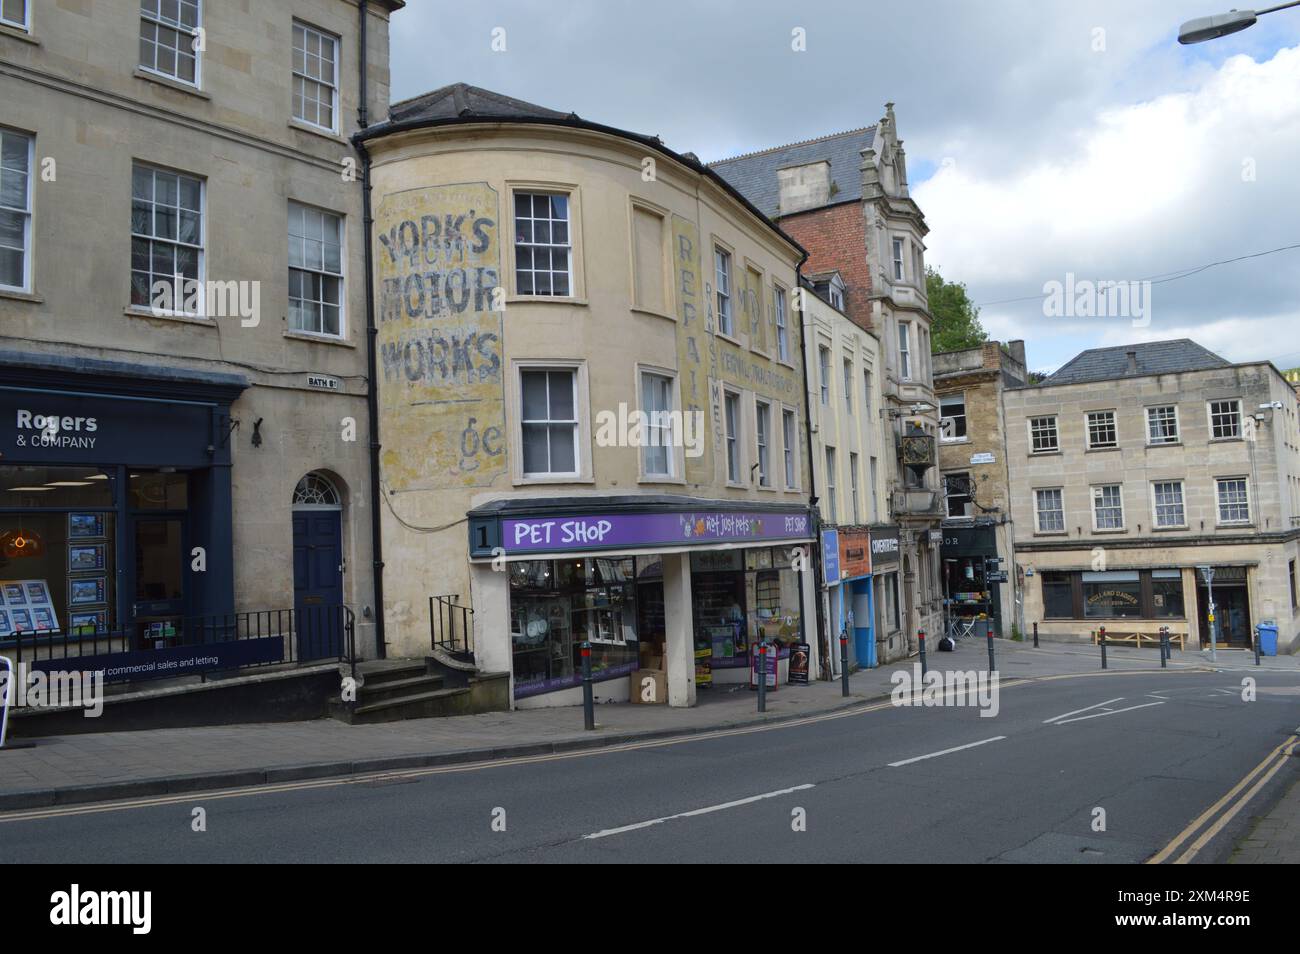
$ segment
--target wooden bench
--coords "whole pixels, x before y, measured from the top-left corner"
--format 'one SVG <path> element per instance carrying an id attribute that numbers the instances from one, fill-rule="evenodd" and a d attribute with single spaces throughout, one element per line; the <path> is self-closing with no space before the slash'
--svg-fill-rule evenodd
<path id="1" fill-rule="evenodd" d="M 1106 639 L 1108 644 L 1126 643 L 1135 645 L 1139 648 L 1143 647 L 1145 641 L 1158 648 L 1160 641 L 1160 636 L 1158 632 L 1154 634 L 1134 631 L 1114 631 L 1106 629 Z M 1170 631 L 1168 635 L 1171 643 L 1177 642 L 1180 651 L 1185 651 L 1186 633 Z M 1092 631 L 1092 642 L 1098 645 L 1099 639 L 1098 631 Z"/>

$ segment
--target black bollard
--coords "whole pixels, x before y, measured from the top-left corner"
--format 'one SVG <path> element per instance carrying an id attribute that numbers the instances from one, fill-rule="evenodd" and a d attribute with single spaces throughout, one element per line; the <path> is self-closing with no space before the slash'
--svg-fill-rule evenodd
<path id="1" fill-rule="evenodd" d="M 1034 648 L 1039 648 L 1039 640 L 1038 623 L 1034 621 L 1033 626 L 1033 644 Z"/>
<path id="2" fill-rule="evenodd" d="M 928 668 L 925 645 L 925 641 L 926 635 L 924 630 L 918 631 L 919 648 L 919 652 L 923 678 L 928 674 Z"/>
<path id="3" fill-rule="evenodd" d="M 1169 638 L 1168 631 L 1168 627 L 1161 627 L 1160 632 L 1160 656 L 1162 669 L 1167 667 Z"/>
<path id="4" fill-rule="evenodd" d="M 1104 626 L 1099 628 L 1099 641 L 1101 653 L 1101 664 L 1103 669 L 1107 669 L 1106 639 L 1105 630 Z"/>
<path id="5" fill-rule="evenodd" d="M 591 643 L 587 641 L 582 641 L 580 649 L 582 668 L 583 704 L 584 712 L 584 730 L 595 730 L 593 690 L 591 667 Z"/>
<path id="6" fill-rule="evenodd" d="M 758 645 L 757 702 L 757 711 L 761 713 L 766 711 L 766 684 L 767 680 L 766 643 L 761 641 Z"/>
<path id="7" fill-rule="evenodd" d="M 1254 650 L 1255 666 L 1261 666 L 1260 646 L 1259 629 L 1257 625 L 1254 629 Z"/>
<path id="8" fill-rule="evenodd" d="M 991 673 L 996 670 L 995 660 L 994 635 L 992 631 L 991 620 L 985 620 L 986 626 L 988 656 L 989 660 L 989 672 Z"/>
<path id="9" fill-rule="evenodd" d="M 848 640 L 847 631 L 841 632 L 840 641 L 842 676 L 842 694 L 845 698 L 849 696 L 849 674 L 848 651 Z"/>

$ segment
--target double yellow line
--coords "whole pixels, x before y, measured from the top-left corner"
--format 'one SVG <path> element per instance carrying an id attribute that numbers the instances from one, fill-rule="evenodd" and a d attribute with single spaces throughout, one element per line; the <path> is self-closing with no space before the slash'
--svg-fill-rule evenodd
<path id="1" fill-rule="evenodd" d="M 1188 864 L 1218 834 L 1222 831 L 1277 773 L 1282 767 L 1300 740 L 1300 736 L 1293 734 L 1270 753 L 1229 791 L 1213 805 L 1192 822 L 1159 852 L 1148 859 L 1147 864 Z M 1197 831 L 1202 832 L 1193 841 L 1188 842 Z"/>

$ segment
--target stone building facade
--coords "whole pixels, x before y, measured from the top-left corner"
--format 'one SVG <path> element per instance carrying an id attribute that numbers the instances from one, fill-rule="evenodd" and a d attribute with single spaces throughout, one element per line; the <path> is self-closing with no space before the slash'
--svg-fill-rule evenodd
<path id="1" fill-rule="evenodd" d="M 951 609 L 962 614 L 988 611 L 1002 637 L 1024 629 L 1014 568 L 1014 543 L 1003 395 L 1005 388 L 1025 386 L 1027 379 L 1023 341 L 1010 341 L 1004 346 L 994 340 L 976 347 L 933 355 L 935 390 L 940 409 L 939 467 L 945 494 L 945 508 L 942 577 L 945 595 L 951 600 L 967 594 L 982 594 L 978 605 L 968 597 Z M 1005 584 L 985 579 L 988 559 L 1001 558 L 1001 571 L 1008 574 Z"/>
<path id="2" fill-rule="evenodd" d="M 373 202 L 388 628 L 395 652 L 412 657 L 429 651 L 431 595 L 472 610 L 472 646 L 479 669 L 510 673 L 515 706 L 566 705 L 579 701 L 580 648 L 590 644 L 599 699 L 628 699 L 635 682 L 638 700 L 691 706 L 705 686 L 745 680 L 758 643 L 770 640 L 787 668 L 796 643 L 816 641 L 814 577 L 804 570 L 814 538 L 810 511 L 802 331 L 794 306 L 802 249 L 693 156 L 674 153 L 657 140 L 458 83 L 392 106 L 388 120 L 359 138 L 371 160 Z"/>
<path id="3" fill-rule="evenodd" d="M 837 283 L 844 288 L 844 312 L 855 324 L 874 333 L 881 343 L 882 419 L 894 448 L 884 480 L 889 502 L 887 522 L 895 531 L 884 546 L 897 555 L 900 585 L 899 636 L 887 642 L 883 663 L 917 651 L 916 632 L 937 633 L 943 623 L 939 556 L 943 507 L 936 452 L 939 424 L 930 353 L 930 317 L 926 294 L 923 242 L 928 229 L 922 212 L 910 195 L 904 147 L 898 136 L 893 104 L 886 104 L 884 117 L 873 126 L 714 162 L 712 167 L 811 251 L 805 270 L 833 300 L 830 286 Z"/>
<path id="4" fill-rule="evenodd" d="M 242 3 L 46 3 L 7 2 L 0 34 L 0 136 L 3 140 L 0 258 L 0 531 L 33 524 L 26 512 L 41 507 L 41 558 L 0 557 L 0 579 L 43 579 L 53 593 L 59 631 L 122 633 L 130 648 L 188 638 L 185 620 L 194 616 L 347 604 L 356 608 L 360 651 L 378 652 L 373 613 L 362 198 L 350 142 L 365 108 L 377 114 L 388 101 L 388 25 L 401 0 L 246 0 Z"/>
<path id="5" fill-rule="evenodd" d="M 1283 652 L 1296 648 L 1300 609 L 1297 602 L 1297 563 L 1300 558 L 1300 407 L 1292 387 L 1270 363 L 1233 364 L 1184 339 L 1086 351 L 1038 385 L 1004 391 L 1016 558 L 1024 576 L 1025 619 L 1053 636 L 1086 640 L 1101 625 L 1111 632 L 1157 632 L 1162 625 L 1187 638 L 1189 650 L 1209 646 L 1210 593 L 1197 567 L 1212 566 L 1218 646 L 1249 648 L 1257 623 L 1275 622 Z"/>

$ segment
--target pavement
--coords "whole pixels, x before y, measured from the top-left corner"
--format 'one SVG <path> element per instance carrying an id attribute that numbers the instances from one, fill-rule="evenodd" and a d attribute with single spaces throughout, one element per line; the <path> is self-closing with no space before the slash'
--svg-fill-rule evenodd
<path id="1" fill-rule="evenodd" d="M 849 697 L 843 697 L 840 681 L 782 687 L 768 696 L 766 714 L 756 712 L 756 692 L 720 686 L 699 693 L 699 704 L 689 710 L 631 703 L 598 705 L 596 731 L 583 731 L 581 708 L 536 709 L 350 727 L 335 720 L 67 735 L 38 739 L 33 748 L 0 750 L 0 811 L 473 761 L 622 744 L 632 741 L 721 730 L 824 713 L 889 695 L 895 670 L 911 671 L 919 660 L 915 659 L 851 675 Z M 996 658 L 1002 681 L 1097 672 L 1100 668 L 1097 647 L 1044 643 L 1039 650 L 1025 643 L 996 639 Z M 971 638 L 959 644 L 957 653 L 928 653 L 930 668 L 941 670 L 986 670 L 987 645 Z M 1160 669 L 1156 651 L 1111 647 L 1107 661 L 1113 671 Z M 1208 665 L 1199 652 L 1174 653 L 1171 669 L 1194 669 Z M 1265 658 L 1263 668 L 1300 672 L 1300 656 Z M 1219 666 L 1253 667 L 1250 654 L 1220 652 Z"/>
<path id="2" fill-rule="evenodd" d="M 1132 863 L 1149 859 L 1210 864 L 1225 859 L 1257 811 L 1300 776 L 1300 760 L 1278 754 L 1296 739 L 1298 672 L 1291 666 L 1252 671 L 1258 699 L 1243 698 L 1244 666 L 1209 670 L 1190 665 L 1162 673 L 1133 659 L 1129 666 L 1036 676 L 1004 684 L 997 713 L 974 706 L 894 705 L 881 701 L 814 715 L 811 707 L 842 702 L 816 687 L 772 696 L 786 701 L 778 722 L 743 721 L 743 728 L 567 751 L 555 740 L 533 746 L 536 754 L 406 769 L 0 813 L 0 864 L 72 862 L 727 862 Z M 613 718 L 666 719 L 668 730 L 739 718 L 737 695 L 752 709 L 753 697 L 738 692 L 686 712 L 607 706 L 598 738 L 658 729 Z M 565 710 L 514 714 L 563 726 L 568 738 L 580 713 Z M 1025 670 L 1070 668 L 1080 658 L 1046 651 Z M 361 739 L 383 739 L 369 729 L 386 728 L 409 740 L 420 725 L 366 727 Z M 882 688 L 880 673 L 864 675 L 863 694 Z M 976 669 L 977 653 L 962 651 L 956 660 Z M 1015 649 L 1001 660 L 1009 670 Z"/>

